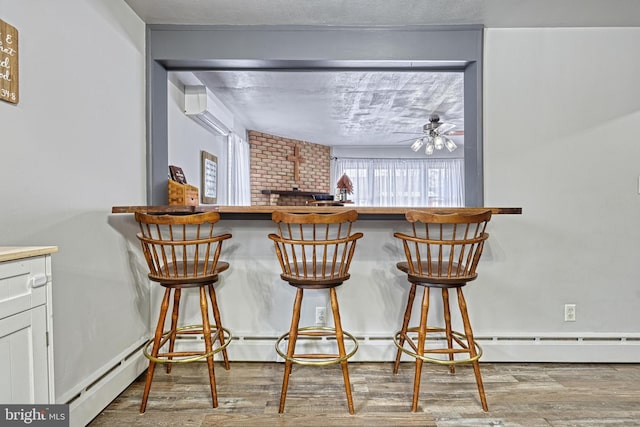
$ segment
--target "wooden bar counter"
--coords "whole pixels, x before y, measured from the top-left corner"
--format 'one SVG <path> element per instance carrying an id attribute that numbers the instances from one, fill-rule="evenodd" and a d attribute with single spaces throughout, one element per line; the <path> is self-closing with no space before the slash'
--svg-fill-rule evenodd
<path id="1" fill-rule="evenodd" d="M 112 207 L 112 213 L 129 213 L 140 212 L 163 213 L 195 213 L 211 211 L 219 212 L 223 218 L 243 219 L 267 218 L 275 211 L 286 211 L 300 213 L 328 213 L 349 210 L 356 210 L 363 219 L 397 219 L 403 217 L 407 211 L 415 209 L 442 212 L 475 212 L 488 209 L 495 215 L 510 214 L 522 214 L 522 208 L 517 207 L 389 207 L 349 206 L 221 206 L 215 205 L 177 206 L 160 205 L 156 206 L 116 206 Z"/>

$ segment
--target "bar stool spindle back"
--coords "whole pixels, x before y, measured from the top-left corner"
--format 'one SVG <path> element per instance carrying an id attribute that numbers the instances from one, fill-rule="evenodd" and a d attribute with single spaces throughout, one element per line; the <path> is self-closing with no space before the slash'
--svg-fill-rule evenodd
<path id="1" fill-rule="evenodd" d="M 478 359 L 482 356 L 482 349 L 474 339 L 462 288 L 477 277 L 476 269 L 482 253 L 485 242 L 489 236 L 485 229 L 491 217 L 491 211 L 487 210 L 472 214 L 439 212 L 431 213 L 425 211 L 411 210 L 406 213 L 406 218 L 412 228 L 412 234 L 394 233 L 395 237 L 401 240 L 407 261 L 397 262 L 397 268 L 407 274 L 407 279 L 411 285 L 401 330 L 393 337 L 397 348 L 394 373 L 398 372 L 401 356 L 403 352 L 416 359 L 412 411 L 417 411 L 422 363 L 427 362 L 448 365 L 451 373 L 455 373 L 455 366 L 459 364 L 472 364 L 483 410 L 488 410 Z M 427 326 L 430 289 L 440 289 L 443 303 L 444 328 Z M 464 333 L 452 330 L 449 289 L 455 289 Z M 424 290 L 419 326 L 409 327 L 413 304 L 418 284 Z M 427 334 L 441 337 L 446 343 L 446 348 L 433 348 L 427 341 Z"/>
<path id="2" fill-rule="evenodd" d="M 172 364 L 193 362 L 203 359 L 207 360 L 212 402 L 214 408 L 218 406 L 213 357 L 217 353 L 222 352 L 225 368 L 229 370 L 229 362 L 226 348 L 231 341 L 231 333 L 223 327 L 213 284 L 218 282 L 218 275 L 229 268 L 229 263 L 219 260 L 223 241 L 232 237 L 229 233 L 214 235 L 214 228 L 220 217 L 217 211 L 190 215 L 153 215 L 136 212 L 135 217 L 141 229 L 137 235 L 150 271 L 148 277 L 165 288 L 159 316 L 154 336 L 144 347 L 144 354 L 150 361 L 140 411 L 145 412 L 156 363 L 167 363 L 167 373 L 170 373 Z M 184 288 L 198 288 L 202 325 L 179 326 L 179 314 L 181 295 Z M 176 339 L 179 335 L 193 335 L 202 333 L 205 344 L 203 351 L 174 351 Z M 165 332 L 164 327 L 173 293 L 173 305 L 171 311 L 171 328 Z M 210 323 L 207 290 L 213 312 L 214 324 Z M 219 342 L 219 346 L 214 348 L 215 341 Z"/>
<path id="3" fill-rule="evenodd" d="M 284 412 L 289 377 L 294 363 L 298 364 L 319 366 L 341 363 L 349 412 L 353 415 L 354 409 L 347 363 L 348 359 L 354 355 L 358 347 L 357 339 L 342 328 L 336 291 L 336 287 L 350 278 L 349 269 L 357 240 L 364 236 L 360 232 L 352 233 L 352 225 L 357 219 L 358 215 L 355 210 L 332 214 L 296 214 L 279 211 L 273 212 L 272 219 L 277 225 L 278 232 L 268 236 L 274 243 L 276 254 L 282 270 L 281 279 L 297 288 L 290 330 L 279 338 L 276 344 L 276 352 L 285 359 L 285 369 L 279 409 L 279 414 Z M 313 326 L 307 327 L 299 327 L 303 295 L 306 290 L 328 289 L 330 298 L 334 322 L 334 327 Z M 296 345 L 298 337 L 325 338 L 334 337 L 338 348 L 338 353 L 296 353 Z M 353 345 L 352 349 L 347 353 L 344 340 L 345 335 Z M 284 340 L 289 340 L 286 351 L 280 350 L 280 345 Z"/>

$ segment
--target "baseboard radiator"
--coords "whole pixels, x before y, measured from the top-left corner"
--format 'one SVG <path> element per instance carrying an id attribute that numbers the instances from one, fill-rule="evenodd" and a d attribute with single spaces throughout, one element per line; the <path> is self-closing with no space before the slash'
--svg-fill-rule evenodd
<path id="1" fill-rule="evenodd" d="M 632 334 L 602 334 L 586 333 L 584 334 L 539 334 L 529 335 L 517 334 L 509 335 L 475 336 L 476 340 L 483 350 L 482 362 L 520 362 L 597 363 L 640 363 L 640 333 Z M 268 336 L 242 335 L 238 334 L 228 348 L 229 359 L 239 361 L 281 361 L 273 348 L 278 337 Z M 374 362 L 394 361 L 396 348 L 390 336 L 356 335 L 360 349 L 350 361 Z M 179 345 L 185 349 L 198 349 L 202 347 L 201 337 L 194 336 L 179 340 Z M 328 338 L 315 338 L 306 341 L 301 339 L 298 345 L 307 346 L 311 351 L 322 344 Z M 413 360 L 407 356 L 403 356 L 404 360 Z"/>
<path id="2" fill-rule="evenodd" d="M 148 367 L 148 360 L 142 355 L 142 348 L 147 340 L 140 340 L 115 357 L 101 369 L 97 370 L 96 373 L 57 399 L 57 403 L 69 404 L 70 427 L 84 427 L 106 407 L 142 373 Z"/>

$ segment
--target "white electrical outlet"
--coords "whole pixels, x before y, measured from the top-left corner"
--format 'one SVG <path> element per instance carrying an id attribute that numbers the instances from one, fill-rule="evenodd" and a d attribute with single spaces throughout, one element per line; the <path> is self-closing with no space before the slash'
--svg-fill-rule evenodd
<path id="1" fill-rule="evenodd" d="M 565 322 L 572 322 L 576 321 L 576 304 L 565 304 L 564 309 L 564 318 Z"/>
<path id="2" fill-rule="evenodd" d="M 323 307 L 320 306 L 316 307 L 316 312 L 315 321 L 316 325 L 325 325 L 326 323 L 326 315 L 327 315 L 326 311 L 326 307 Z"/>

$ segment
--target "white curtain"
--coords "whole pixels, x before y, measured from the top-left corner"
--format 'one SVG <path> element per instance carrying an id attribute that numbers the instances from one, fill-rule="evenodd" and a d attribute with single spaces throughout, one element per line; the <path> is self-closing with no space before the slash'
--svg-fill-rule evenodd
<path id="1" fill-rule="evenodd" d="M 464 184 L 463 159 L 372 159 L 338 158 L 332 164 L 332 183 L 334 188 L 339 178 L 346 173 L 353 183 L 354 191 L 348 198 L 356 204 L 362 206 L 414 206 L 455 207 L 464 206 Z"/>
<path id="2" fill-rule="evenodd" d="M 250 148 L 248 143 L 239 136 L 234 133 L 229 133 L 228 140 L 229 165 L 228 188 L 228 204 L 237 206 L 240 205 L 250 205 Z"/>

